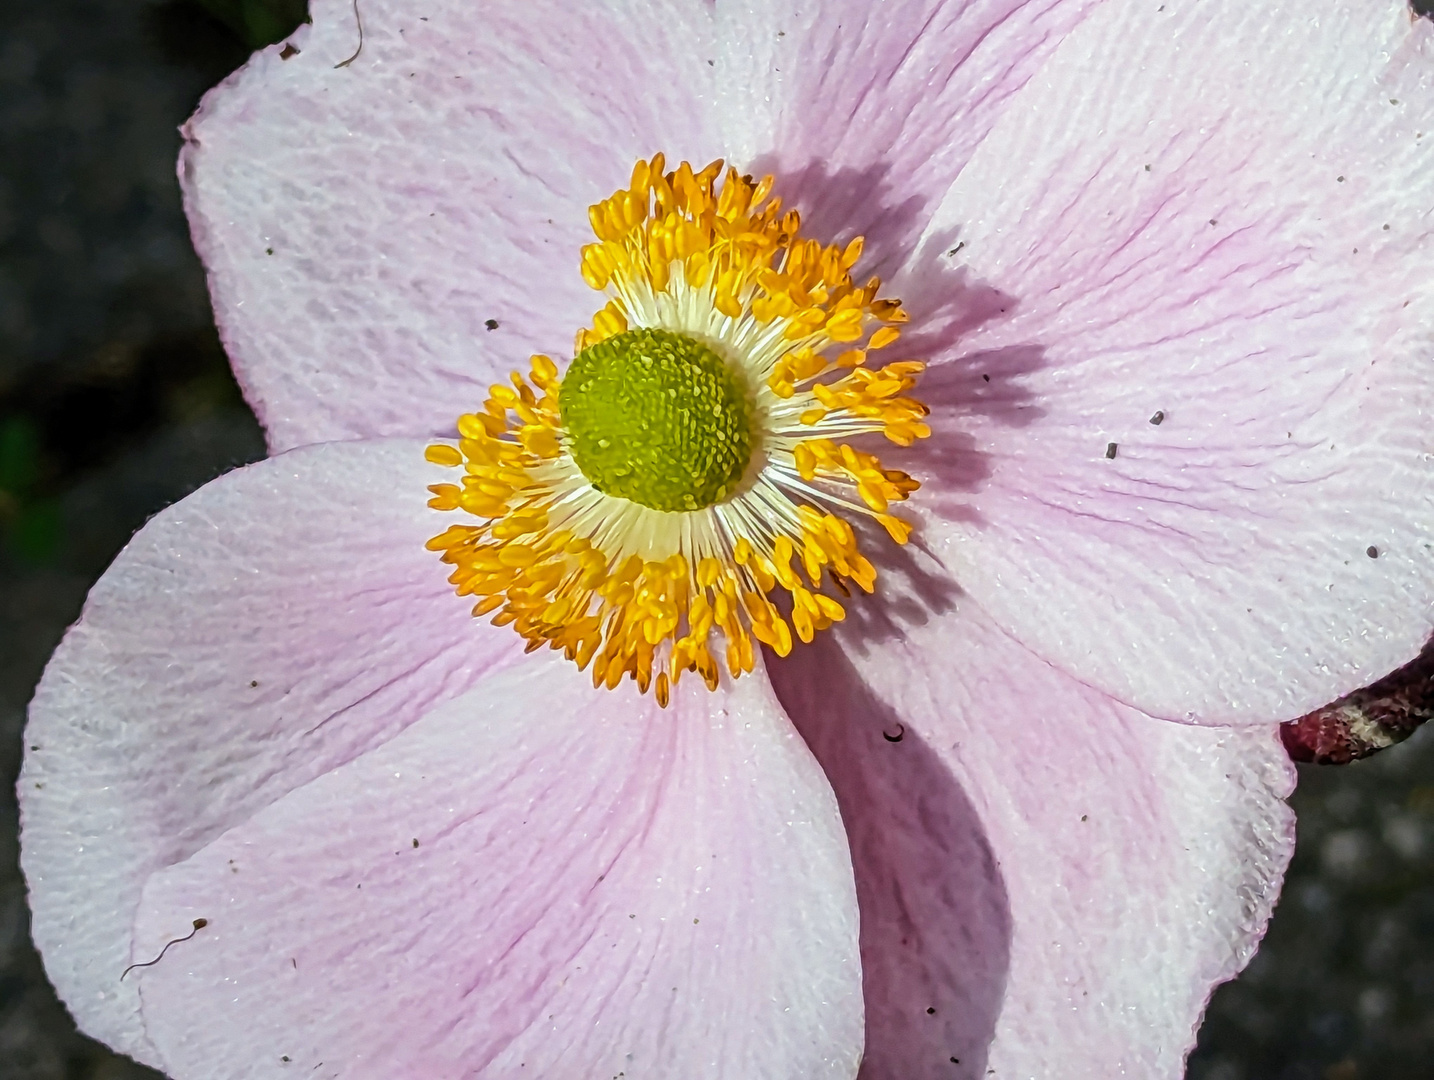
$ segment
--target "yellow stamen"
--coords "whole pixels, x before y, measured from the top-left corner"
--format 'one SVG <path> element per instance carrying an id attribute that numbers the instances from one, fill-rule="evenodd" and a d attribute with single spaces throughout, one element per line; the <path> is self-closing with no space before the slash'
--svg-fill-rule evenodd
<path id="1" fill-rule="evenodd" d="M 425 454 L 433 464 L 462 470 L 458 482 L 430 485 L 432 508 L 470 515 L 474 523 L 453 526 L 427 543 L 452 569 L 449 579 L 459 594 L 476 598 L 473 614 L 513 628 L 534 648 L 547 644 L 591 672 L 594 686 L 615 687 L 626 675 L 665 706 L 683 672 L 694 672 L 714 690 L 724 667 L 731 678 L 754 669 L 756 640 L 781 657 L 846 616 L 846 608 L 824 588 L 849 598 L 851 582 L 869 594 L 878 577 L 844 514 L 870 517 L 898 543 L 907 542 L 913 526 L 889 511 L 920 485 L 844 439 L 878 433 L 902 447 L 930 434 L 925 406 L 910 395 L 924 364 L 909 359 L 867 367 L 868 354 L 896 343 L 907 316 L 897 300 L 878 298 L 879 278 L 855 285 L 850 273 L 862 254 L 862 239 L 826 246 L 800 235 L 800 216 L 771 196 L 773 177 L 755 181 L 716 161 L 697 171 L 685 162 L 668 172 L 661 154 L 635 165 L 628 187 L 588 209 L 596 241 L 581 249 L 581 276 L 609 299 L 576 338 L 576 352 L 632 330 L 657 329 L 702 343 L 735 369 L 751 393 L 753 460 L 741 482 L 711 505 L 671 512 L 600 492 L 578 468 L 562 420 L 560 366 L 546 356 L 533 356 L 528 374 L 494 386 L 478 411 L 459 417 L 457 445 L 435 444 Z"/>

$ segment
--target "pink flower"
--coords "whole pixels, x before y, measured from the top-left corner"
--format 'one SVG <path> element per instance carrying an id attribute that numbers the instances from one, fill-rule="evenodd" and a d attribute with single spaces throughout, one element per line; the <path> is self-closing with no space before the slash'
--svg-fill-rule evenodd
<path id="1" fill-rule="evenodd" d="M 315 0 L 312 24 L 212 93 L 191 125 L 181 171 L 226 343 L 276 456 L 218 480 L 146 525 L 97 586 L 36 691 L 20 788 L 35 940 L 82 1029 L 175 1077 L 812 1078 L 867 1077 L 1177 1077 L 1210 988 L 1242 968 L 1265 926 L 1291 846 L 1290 769 L 1274 728 L 1410 660 L 1430 632 L 1431 184 L 1431 32 L 1398 1 L 968 0 L 596 4 L 362 0 L 362 53 L 350 0 Z M 665 710 L 630 686 L 598 691 L 572 665 L 470 615 L 425 542 L 452 522 L 422 501 L 443 472 L 422 451 L 532 352 L 560 354 L 597 305 L 577 271 L 588 211 L 652 152 L 769 172 L 812 236 L 867 239 L 864 258 L 911 313 L 902 345 L 931 364 L 919 387 L 933 430 L 900 463 L 922 482 L 913 543 L 872 547 L 882 581 L 825 634 L 711 693 L 689 678 Z"/>

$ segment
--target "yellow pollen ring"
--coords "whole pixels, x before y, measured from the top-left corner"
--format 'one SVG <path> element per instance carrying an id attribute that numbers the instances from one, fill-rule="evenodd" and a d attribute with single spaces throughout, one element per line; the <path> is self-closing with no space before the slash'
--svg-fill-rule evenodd
<path id="1" fill-rule="evenodd" d="M 473 614 L 514 628 L 534 649 L 546 644 L 591 673 L 594 685 L 615 688 L 625 676 L 666 706 L 674 683 L 691 670 L 715 690 L 723 666 L 732 678 L 754 669 L 756 641 L 781 656 L 846 616 L 843 604 L 825 588 L 849 598 L 851 584 L 872 593 L 878 576 L 845 515 L 868 516 L 905 544 L 913 526 L 890 511 L 920 486 L 843 439 L 878 433 L 902 447 L 930 434 L 924 405 L 910 395 L 924 364 L 908 359 L 870 368 L 869 355 L 896 342 L 907 316 L 896 300 L 878 298 L 879 278 L 857 286 L 849 273 L 861 255 L 862 240 L 827 246 L 801 236 L 799 215 L 771 197 L 772 177 L 755 182 L 716 162 L 696 172 L 685 162 L 669 173 L 660 154 L 635 166 L 630 186 L 589 209 L 597 242 L 582 248 L 581 274 L 609 300 L 577 338 L 576 353 L 634 327 L 651 327 L 710 343 L 756 388 L 753 422 L 762 462 L 733 493 L 711 506 L 688 511 L 659 511 L 595 490 L 573 461 L 559 406 L 562 382 L 554 360 L 535 355 L 530 372 L 493 387 L 481 410 L 459 418 L 457 442 L 429 446 L 427 460 L 463 472 L 456 482 L 431 485 L 430 507 L 467 517 L 427 543 L 452 569 L 449 579 L 460 595 L 476 597 Z"/>

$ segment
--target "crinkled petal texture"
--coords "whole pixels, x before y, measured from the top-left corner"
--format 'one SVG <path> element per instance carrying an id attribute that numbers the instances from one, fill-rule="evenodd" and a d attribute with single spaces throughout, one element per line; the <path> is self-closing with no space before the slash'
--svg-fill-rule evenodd
<path id="1" fill-rule="evenodd" d="M 843 626 L 771 671 L 780 697 L 832 780 L 848 827 L 858 886 L 868 1028 L 863 1080 L 980 1080 L 989 1075 L 1094 1080 L 1118 1076 L 1178 1080 L 1210 989 L 1244 967 L 1265 927 L 1294 844 L 1293 815 L 1282 801 L 1295 776 L 1273 727 L 1220 730 L 1179 725 L 1142 715 L 1073 680 L 1014 641 L 975 605 L 965 599 L 923 624 L 904 616 L 892 625 Z"/>
<path id="2" fill-rule="evenodd" d="M 1398 0 L 1362 5 L 1316 0 L 1295 21 L 1272 2 L 906 0 L 872 11 L 861 5 L 556 4 L 365 4 L 366 44 L 353 65 L 334 69 L 358 41 L 350 4 L 323 2 L 288 60 L 272 48 L 207 100 L 192 125 L 182 173 L 227 344 L 276 448 L 331 438 L 447 430 L 459 398 L 537 349 L 559 354 L 593 305 L 575 270 L 587 202 L 621 182 L 633 158 L 657 148 L 699 160 L 723 154 L 782 172 L 784 196 L 833 235 L 862 231 L 914 314 L 909 350 L 938 362 L 922 386 L 937 410 L 937 436 L 911 468 L 949 498 L 927 527 L 953 573 L 1009 631 L 1053 662 L 1153 716 L 1208 723 L 1264 722 L 1303 713 L 1411 658 L 1430 630 L 1430 464 L 1428 438 L 1431 264 L 1424 129 L 1430 119 L 1430 28 Z"/>
<path id="3" fill-rule="evenodd" d="M 347 68 L 333 66 L 353 53 L 358 31 L 349 0 L 323 0 L 293 40 L 297 54 L 273 46 L 208 98 L 189 125 L 181 172 L 197 245 L 209 269 L 217 316 L 236 370 L 275 447 L 378 434 L 436 434 L 451 428 L 451 392 L 501 377 L 532 350 L 562 354 L 595 305 L 578 272 L 577 249 L 588 236 L 585 206 L 624 182 L 634 160 L 659 150 L 700 163 L 717 156 L 781 173 L 781 197 L 801 207 L 818 233 L 869 236 L 867 264 L 884 273 L 900 265 L 934 207 L 1001 111 L 1095 0 L 902 0 L 877 9 L 865 4 L 644 2 L 575 6 L 555 0 L 407 4 L 378 0 L 363 4 L 364 48 Z"/>
<path id="4" fill-rule="evenodd" d="M 782 169 L 786 197 L 832 234 L 862 231 L 914 315 L 906 347 L 934 362 L 922 385 L 937 432 L 912 453 L 927 546 L 943 565 L 853 610 L 847 623 L 776 670 L 777 692 L 835 787 L 835 796 L 761 677 L 715 696 L 685 682 L 672 711 L 592 689 L 560 661 L 516 658 L 511 637 L 472 621 L 422 541 L 443 527 L 418 501 L 430 476 L 417 444 L 343 444 L 295 452 L 223 479 L 152 522 L 103 579 L 37 693 L 22 784 L 26 867 L 48 970 L 85 1029 L 184 1080 L 330 1065 L 351 1076 L 852 1076 L 865 1034 L 867 1078 L 1177 1076 L 1211 985 L 1239 970 L 1262 930 L 1291 844 L 1288 764 L 1269 728 L 1397 666 L 1419 651 L 1431 622 L 1430 291 L 1431 30 L 1396 0 L 1309 0 L 1296 20 L 1271 1 L 921 0 L 866 6 L 503 3 L 365 1 L 362 53 L 349 0 L 321 0 L 287 56 L 271 48 L 209 98 L 191 126 L 181 174 L 227 347 L 275 446 L 446 430 L 478 389 L 536 350 L 560 356 L 595 304 L 575 270 L 589 201 L 621 184 L 636 156 L 732 157 Z M 205 928 L 120 984 L 124 964 L 150 958 L 202 917 Z"/>
<path id="5" fill-rule="evenodd" d="M 32 707 L 20 793 L 35 935 L 56 985 L 85 1030 L 180 1079 L 272 1076 L 285 1057 L 312 1069 L 320 1060 L 352 1077 L 590 1076 L 595 1068 L 698 1077 L 853 1076 L 861 1051 L 862 1015 L 854 888 L 844 832 L 830 786 L 760 675 L 715 695 L 693 680 L 667 712 L 632 693 L 599 692 L 565 660 L 520 656 L 517 636 L 473 619 L 424 541 L 443 527 L 421 496 L 438 469 L 422 460 L 422 442 L 336 443 L 297 450 L 221 478 L 149 523 L 104 577 L 49 667 Z M 210 924 L 155 965 L 121 976 L 127 964 L 150 959 L 197 917 Z"/>
<path id="6" fill-rule="evenodd" d="M 474 4 L 468 0 L 364 0 L 362 50 L 348 67 L 334 66 L 355 52 L 358 34 L 351 0 L 317 0 L 288 57 L 272 46 L 209 96 L 189 124 L 180 170 L 197 248 L 206 264 L 220 330 L 246 395 L 267 429 L 271 448 L 374 435 L 432 435 L 452 430 L 455 394 L 467 399 L 536 352 L 569 356 L 574 334 L 600 305 L 578 274 L 578 249 L 590 236 L 586 206 L 626 182 L 635 159 L 659 151 L 704 162 L 722 153 L 710 124 L 712 15 L 706 3 L 636 0 L 586 5 L 547 0 Z"/>
<path id="7" fill-rule="evenodd" d="M 423 488 L 444 471 L 423 461 L 421 442 L 324 445 L 261 462 L 218 479 L 145 525 L 92 591 L 82 616 L 52 658 L 31 705 L 19 792 L 34 935 L 55 985 L 85 1031 L 146 1062 L 157 1062 L 138 1015 L 137 981 L 118 977 L 132 957 L 131 927 L 141 888 L 149 873 L 186 858 L 286 793 L 381 745 L 441 702 L 467 691 L 484 672 L 520 656 L 516 636 L 475 621 L 423 542 L 446 526 L 443 516 L 423 506 Z"/>
<path id="8" fill-rule="evenodd" d="M 1431 440 L 1434 262 L 1429 179 L 1434 170 L 1434 28 L 1398 2 L 1302 4 L 1297 16 L 1272 3 L 1110 0 L 1087 17 L 1011 104 L 961 174 L 930 227 L 945 243 L 954 291 L 933 291 L 933 279 L 908 279 L 927 300 L 912 320 L 939 365 L 922 383 L 940 430 L 925 448 L 929 539 L 958 581 L 1010 632 L 1053 663 L 1151 715 L 1205 723 L 1261 723 L 1298 716 L 1410 660 L 1429 635 L 1434 584 Z"/>
<path id="9" fill-rule="evenodd" d="M 728 155 L 777 174 L 779 194 L 802 209 L 807 227 L 818 235 L 847 238 L 864 233 L 867 266 L 884 275 L 909 262 L 913 245 L 946 191 L 1012 99 L 1048 59 L 1053 49 L 1096 5 L 1096 0 L 909 0 L 874 4 L 867 0 L 827 0 L 819 5 L 795 0 L 725 0 L 717 5 L 722 134 Z"/>
<path id="10" fill-rule="evenodd" d="M 138 951 L 156 950 L 197 918 L 210 919 L 203 933 L 141 975 L 145 1019 L 169 1071 L 177 1080 L 274 1076 L 284 1057 L 300 1072 L 323 1067 L 358 1079 L 546 1077 L 565 1080 L 625 1075 L 704 1078 L 853 1077 L 862 1051 L 862 1011 L 855 897 L 845 837 L 831 788 L 759 674 L 715 695 L 695 680 L 683 683 L 666 713 L 631 690 L 595 693 L 588 679 L 559 657 L 536 656 L 434 712 L 383 747 L 295 792 L 147 884 L 137 923 Z"/>

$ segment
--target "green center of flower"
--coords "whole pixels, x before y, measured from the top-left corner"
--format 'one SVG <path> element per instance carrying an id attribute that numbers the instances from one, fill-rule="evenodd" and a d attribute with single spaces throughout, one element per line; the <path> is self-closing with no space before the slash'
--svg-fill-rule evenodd
<path id="1" fill-rule="evenodd" d="M 733 491 L 748 466 L 752 453 L 751 420 L 746 388 L 738 374 L 715 352 L 689 337 L 657 329 L 638 329 L 619 334 L 587 348 L 574 359 L 562 382 L 558 404 L 571 455 L 582 472 L 598 491 L 662 511 L 690 511 L 713 505 Z"/>

